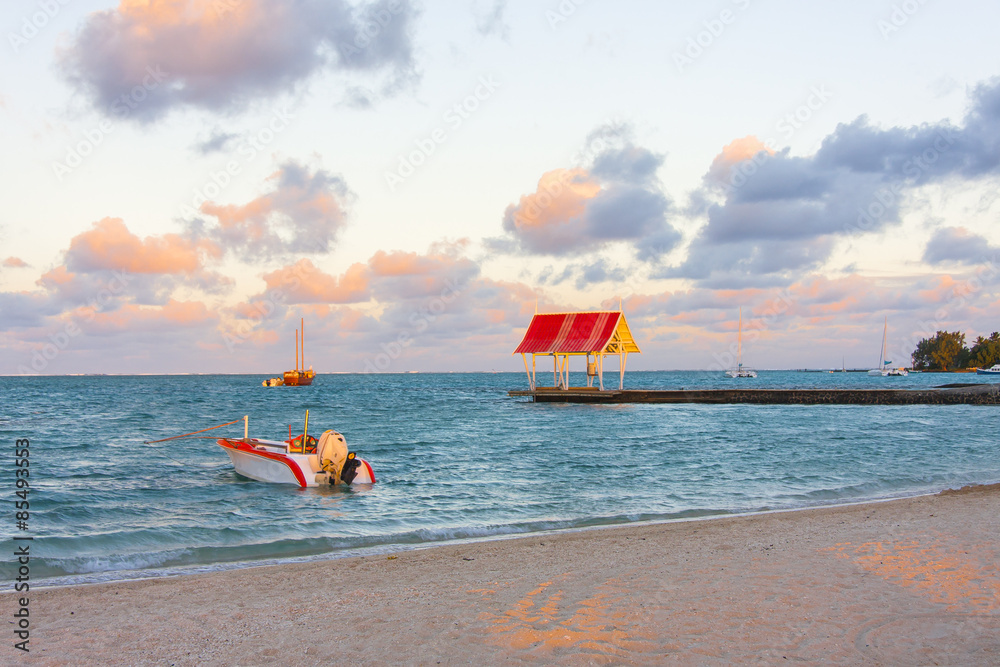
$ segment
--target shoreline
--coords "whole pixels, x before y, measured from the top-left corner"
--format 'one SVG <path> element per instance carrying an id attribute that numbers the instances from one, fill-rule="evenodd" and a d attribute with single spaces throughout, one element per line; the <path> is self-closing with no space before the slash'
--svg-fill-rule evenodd
<path id="1" fill-rule="evenodd" d="M 947 489 L 936 491 L 926 491 L 841 502 L 772 509 L 711 513 L 701 515 L 555 528 L 534 531 L 514 532 L 407 544 L 389 543 L 364 547 L 349 547 L 342 550 L 284 558 L 267 557 L 255 560 L 227 561 L 137 569 L 109 570 L 100 572 L 63 575 L 38 580 L 32 587 L 35 591 L 89 586 L 112 585 L 117 583 L 179 578 L 259 568 L 278 568 L 293 565 L 301 565 L 341 561 L 347 559 L 377 557 L 447 547 L 585 532 L 691 522 L 706 522 L 731 518 L 763 516 L 774 514 L 805 512 L 818 509 L 843 508 L 939 495 L 969 489 L 987 489 L 995 487 L 1000 493 L 1000 482 L 967 485 L 957 489 Z M 100 577 L 109 574 L 109 579 L 90 581 L 48 582 L 66 578 Z M 0 590 L 0 600 L 4 594 L 14 594 L 13 588 Z M 133 576 L 113 577 L 119 573 Z M 685 510 L 691 512 L 710 511 L 706 510 Z"/>
<path id="2" fill-rule="evenodd" d="M 841 665 L 862 662 L 996 664 L 1000 651 L 1000 483 L 916 496 L 845 505 L 563 531 L 549 535 L 532 534 L 361 557 L 238 569 L 176 577 L 45 588 L 32 591 L 32 657 L 41 664 L 265 664 L 496 662 L 676 664 L 801 660 Z"/>

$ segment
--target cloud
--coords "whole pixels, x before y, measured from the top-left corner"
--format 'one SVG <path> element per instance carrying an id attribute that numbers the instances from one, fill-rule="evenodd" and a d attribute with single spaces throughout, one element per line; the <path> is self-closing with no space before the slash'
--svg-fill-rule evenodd
<path id="1" fill-rule="evenodd" d="M 165 305 L 153 307 L 125 304 L 120 308 L 110 312 L 85 313 L 80 316 L 86 319 L 85 329 L 88 335 L 105 336 L 127 333 L 131 335 L 152 333 L 175 335 L 178 329 L 201 329 L 216 322 L 218 318 L 202 301 L 182 301 L 170 299 Z"/>
<path id="2" fill-rule="evenodd" d="M 199 142 L 196 146 L 196 150 L 200 153 L 204 155 L 225 150 L 229 144 L 240 136 L 234 133 L 229 133 L 216 130 L 206 139 Z"/>
<path id="3" fill-rule="evenodd" d="M 596 153 L 589 168 L 556 169 L 543 174 L 535 192 L 520 197 L 519 203 L 507 206 L 502 227 L 509 237 L 492 240 L 489 245 L 495 250 L 503 252 L 516 248 L 532 254 L 562 256 L 570 256 L 596 251 L 616 242 L 631 242 L 641 260 L 654 260 L 673 248 L 680 239 L 680 234 L 667 222 L 673 206 L 661 189 L 656 174 L 664 158 L 625 139 Z"/>
<path id="4" fill-rule="evenodd" d="M 937 230 L 927 244 L 923 258 L 925 262 L 932 264 L 951 262 L 970 264 L 976 264 L 995 259 L 1000 255 L 1000 249 L 990 245 L 986 238 L 980 235 L 973 234 L 963 227 L 948 227 Z"/>
<path id="5" fill-rule="evenodd" d="M 373 300 L 382 304 L 426 298 L 475 278 L 481 272 L 478 264 L 463 255 L 468 241 L 433 244 L 427 253 L 396 251 L 378 251 L 365 263 L 355 263 L 338 276 L 324 271 L 310 260 L 305 258 L 264 275 L 266 293 L 254 296 L 250 301 L 272 300 L 290 304 L 342 304 L 361 303 Z"/>
<path id="6" fill-rule="evenodd" d="M 724 147 L 720 153 L 716 156 L 704 178 L 708 182 L 721 185 L 729 183 L 733 175 L 732 170 L 734 166 L 754 158 L 760 153 L 773 156 L 774 151 L 770 149 L 757 137 L 750 135 L 740 139 L 736 139 Z"/>
<path id="7" fill-rule="evenodd" d="M 468 283 L 479 275 L 480 269 L 478 264 L 464 255 L 467 245 L 466 239 L 457 242 L 433 244 L 426 254 L 396 251 L 392 252 L 377 251 L 368 262 L 373 279 L 373 292 L 376 298 L 385 302 L 432 298 L 446 291 L 454 290 L 456 285 Z"/>
<path id="8" fill-rule="evenodd" d="M 14 256 L 10 256 L 3 260 L 2 265 L 5 268 L 27 268 L 30 266 L 22 259 Z"/>
<path id="9" fill-rule="evenodd" d="M 899 222 L 901 209 L 913 188 L 955 177 L 975 178 L 1000 172 L 1000 78 L 974 88 L 970 98 L 970 109 L 961 128 L 946 121 L 905 128 L 878 129 L 863 116 L 850 123 L 839 125 L 812 157 L 792 157 L 787 149 L 774 153 L 750 136 L 727 145 L 706 172 L 703 189 L 692 196 L 693 208 L 709 219 L 691 244 L 687 261 L 660 276 L 690 278 L 718 285 L 758 281 L 762 284 L 788 284 L 799 275 L 826 262 L 837 239 L 877 231 Z"/>
<path id="10" fill-rule="evenodd" d="M 201 270 L 206 257 L 219 258 L 223 252 L 218 245 L 206 239 L 192 239 L 176 234 L 166 234 L 159 236 L 149 236 L 143 239 L 130 232 L 120 218 L 105 218 L 93 224 L 93 228 L 74 237 L 66 253 L 66 266 L 69 270 L 88 272 L 103 270 L 122 270 L 139 274 L 164 274 L 195 273 Z"/>
<path id="11" fill-rule="evenodd" d="M 0 331 L 41 326 L 48 318 L 61 312 L 62 306 L 46 295 L 38 291 L 29 292 L 21 291 L 17 292 L 0 292 L 0 320 L 2 324 Z"/>
<path id="12" fill-rule="evenodd" d="M 478 32 L 484 36 L 496 35 L 505 42 L 509 42 L 511 29 L 504 19 L 507 4 L 507 0 L 493 0 L 492 5 L 486 9 L 481 8 L 478 4 L 473 8 L 476 16 L 476 27 Z"/>
<path id="13" fill-rule="evenodd" d="M 332 276 L 320 270 L 308 259 L 301 259 L 297 263 L 263 275 L 268 292 L 274 294 L 278 292 L 291 303 L 336 303 L 341 304 L 363 302 L 370 299 L 370 276 L 366 266 L 362 264 L 353 264 L 339 277 Z"/>
<path id="14" fill-rule="evenodd" d="M 203 220 L 191 221 L 190 226 L 193 234 L 210 238 L 214 242 L 248 261 L 276 256 L 286 253 L 324 253 L 330 250 L 332 244 L 346 224 L 345 203 L 350 194 L 344 179 L 320 169 L 313 171 L 295 161 L 286 161 L 270 179 L 273 187 L 270 191 L 243 205 L 224 205 L 208 201 L 200 206 L 201 213 L 215 218 L 217 225 L 207 225 Z"/>
<path id="15" fill-rule="evenodd" d="M 379 0 L 353 5 L 343 0 L 303 0 L 293 3 L 271 0 L 122 0 L 117 8 L 90 13 L 58 58 L 62 74 L 102 113 L 148 122 L 176 108 L 195 107 L 223 112 L 243 109 L 252 101 L 290 92 L 317 72 L 328 69 L 341 72 L 384 73 L 392 83 L 413 75 L 412 32 L 416 10 L 404 0 Z"/>

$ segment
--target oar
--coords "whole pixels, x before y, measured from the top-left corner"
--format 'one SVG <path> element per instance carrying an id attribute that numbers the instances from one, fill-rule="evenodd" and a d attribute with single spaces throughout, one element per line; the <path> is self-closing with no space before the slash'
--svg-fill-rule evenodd
<path id="1" fill-rule="evenodd" d="M 148 441 L 142 441 L 146 444 L 150 444 L 188 437 L 197 434 L 235 424 L 242 420 L 238 419 L 233 421 L 197 431 L 176 436 L 174 436 L 158 440 Z M 246 417 L 244 417 L 245 425 L 246 426 Z M 246 427 L 245 431 L 246 434 Z"/>

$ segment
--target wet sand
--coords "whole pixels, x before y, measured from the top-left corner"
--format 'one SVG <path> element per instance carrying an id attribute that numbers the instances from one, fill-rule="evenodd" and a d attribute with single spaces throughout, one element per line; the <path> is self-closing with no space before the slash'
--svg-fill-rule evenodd
<path id="1" fill-rule="evenodd" d="M 31 591 L 31 663 L 39 665 L 84 664 L 240 665 L 419 664 L 753 664 L 997 665 L 1000 656 L 1000 484 L 923 497 L 845 507 L 584 531 L 441 547 L 385 555 L 278 567 L 263 567 L 176 578 Z M 8 641 L 3 661 L 18 657 Z"/>

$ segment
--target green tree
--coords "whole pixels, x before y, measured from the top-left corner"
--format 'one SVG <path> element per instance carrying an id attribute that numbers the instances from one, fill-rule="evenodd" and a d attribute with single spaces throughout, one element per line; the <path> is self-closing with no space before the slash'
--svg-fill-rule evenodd
<path id="1" fill-rule="evenodd" d="M 1000 332 L 993 332 L 989 338 L 985 338 L 981 336 L 977 337 L 970 351 L 969 360 L 969 365 L 981 368 L 988 368 L 995 364 L 1000 363 Z"/>
<path id="2" fill-rule="evenodd" d="M 959 367 L 971 352 L 965 347 L 965 333 L 958 332 L 937 331 L 935 335 L 929 339 L 924 339 L 919 342 L 916 349 L 912 355 L 913 367 L 917 369 L 934 370 L 952 370 Z"/>

